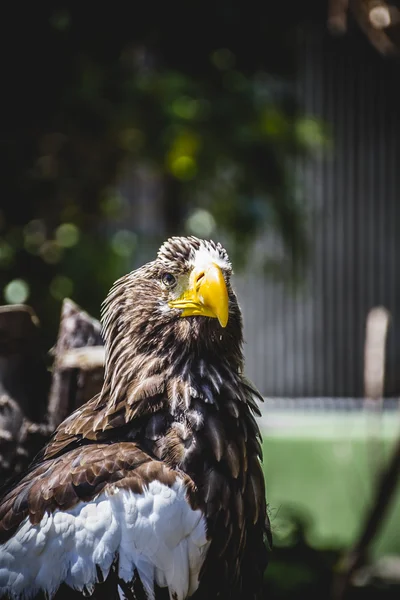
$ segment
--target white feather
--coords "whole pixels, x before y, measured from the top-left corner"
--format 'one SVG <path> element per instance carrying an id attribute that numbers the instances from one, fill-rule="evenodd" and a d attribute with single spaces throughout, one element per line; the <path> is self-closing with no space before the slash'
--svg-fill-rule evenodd
<path id="1" fill-rule="evenodd" d="M 197 250 L 193 251 L 189 261 L 189 264 L 196 268 L 196 270 L 201 270 L 207 267 L 212 263 L 217 264 L 221 269 L 225 269 L 230 270 L 231 266 L 230 262 L 222 256 L 218 249 L 215 248 L 205 240 L 202 240 L 200 247 Z"/>
<path id="2" fill-rule="evenodd" d="M 182 480 L 178 479 L 171 488 L 156 481 L 151 482 L 142 494 L 135 494 L 131 491 L 110 487 L 89 503 L 81 503 L 67 511 L 57 510 L 53 513 L 45 514 L 38 525 L 32 525 L 27 518 L 10 540 L 0 546 L 0 596 L 7 594 L 13 599 L 30 597 L 42 590 L 51 598 L 63 582 L 78 590 L 90 589 L 97 581 L 96 564 L 101 569 L 104 579 L 108 575 L 114 558 L 119 555 L 119 575 L 125 582 L 131 582 L 136 568 L 150 600 L 154 600 L 154 584 L 168 586 L 171 597 L 175 593 L 177 600 L 182 600 L 197 589 L 199 573 L 209 545 L 206 536 L 205 520 L 200 510 L 192 510 L 186 498 L 186 490 Z"/>

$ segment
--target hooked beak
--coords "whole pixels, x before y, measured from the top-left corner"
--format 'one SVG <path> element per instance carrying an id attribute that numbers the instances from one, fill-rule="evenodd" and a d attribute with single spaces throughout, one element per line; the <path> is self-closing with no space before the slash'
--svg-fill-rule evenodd
<path id="1" fill-rule="evenodd" d="M 179 298 L 168 303 L 171 308 L 182 309 L 181 317 L 193 316 L 197 315 L 217 318 L 221 326 L 225 328 L 228 322 L 229 310 L 229 300 L 228 293 L 224 277 L 221 268 L 213 262 L 209 265 L 202 269 L 193 269 L 190 277 L 188 289 Z"/>

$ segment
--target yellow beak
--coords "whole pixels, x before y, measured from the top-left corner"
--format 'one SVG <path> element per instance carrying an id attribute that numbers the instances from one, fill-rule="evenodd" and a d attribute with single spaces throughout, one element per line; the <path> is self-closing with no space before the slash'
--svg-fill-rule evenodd
<path id="1" fill-rule="evenodd" d="M 185 317 L 199 315 L 217 318 L 222 328 L 227 326 L 229 311 L 229 302 L 228 293 L 224 277 L 220 267 L 213 263 L 202 269 L 193 269 L 190 277 L 188 289 L 177 299 L 169 302 L 169 307 L 183 310 L 180 316 Z"/>

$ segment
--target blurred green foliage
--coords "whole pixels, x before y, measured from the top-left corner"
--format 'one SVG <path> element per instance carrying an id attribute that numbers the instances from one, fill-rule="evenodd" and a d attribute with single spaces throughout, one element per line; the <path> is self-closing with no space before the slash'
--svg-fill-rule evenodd
<path id="1" fill-rule="evenodd" d="M 282 6 L 270 6 L 268 17 L 260 3 L 224 0 L 218 3 L 173 3 L 148 2 L 143 6 L 63 2 L 8 7 L 4 14 L 3 91 L 3 133 L 0 146 L 1 194 L 0 231 L 0 281 L 3 302 L 29 302 L 39 314 L 49 341 L 54 339 L 61 298 L 70 296 L 97 317 L 99 306 L 113 280 L 135 264 L 135 254 L 145 241 L 117 186 L 126 171 L 145 165 L 164 189 L 160 213 L 161 228 L 155 227 L 152 242 L 157 245 L 165 235 L 188 232 L 200 235 L 221 235 L 227 241 L 236 266 L 243 265 L 254 238 L 268 231 L 278 233 L 285 249 L 284 265 L 265 258 L 266 269 L 281 273 L 286 263 L 291 274 L 298 272 L 307 254 L 304 201 L 293 176 L 293 161 L 299 156 L 310 155 L 328 141 L 322 126 L 299 111 L 294 95 L 295 27 L 300 14 L 295 4 L 289 12 Z"/>

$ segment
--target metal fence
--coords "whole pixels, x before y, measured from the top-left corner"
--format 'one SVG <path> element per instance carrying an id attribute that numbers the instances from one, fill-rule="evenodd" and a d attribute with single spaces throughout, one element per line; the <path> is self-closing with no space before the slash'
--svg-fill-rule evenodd
<path id="1" fill-rule="evenodd" d="M 363 392 L 363 348 L 367 313 L 373 306 L 382 305 L 390 310 L 392 318 L 389 334 L 386 367 L 386 395 L 397 395 L 400 391 L 400 288 L 398 268 L 400 209 L 400 102 L 398 64 L 379 56 L 360 35 L 355 34 L 338 40 L 319 30 L 304 31 L 299 40 L 297 87 L 299 98 L 306 112 L 324 120 L 331 131 L 332 148 L 312 161 L 299 161 L 297 168 L 299 180 L 304 182 L 310 214 L 311 259 L 306 284 L 294 294 L 283 285 L 264 280 L 259 274 L 249 273 L 236 277 L 236 285 L 244 313 L 246 345 L 247 372 L 265 396 L 361 396 Z"/>

